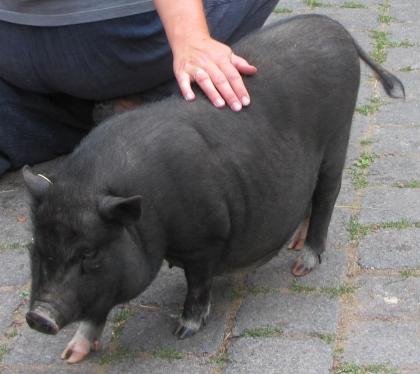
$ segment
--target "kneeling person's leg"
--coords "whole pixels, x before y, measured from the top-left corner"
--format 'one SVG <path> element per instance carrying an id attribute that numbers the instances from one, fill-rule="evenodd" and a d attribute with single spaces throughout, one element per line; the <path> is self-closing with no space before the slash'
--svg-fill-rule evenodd
<path id="1" fill-rule="evenodd" d="M 72 110 L 78 103 L 60 96 L 37 94 L 19 89 L 0 79 L 0 176 L 9 169 L 15 169 L 27 164 L 33 164 L 51 159 L 71 151 L 88 131 L 91 121 L 91 112 L 88 108 L 91 104 L 81 105 L 88 110 Z M 67 108 L 64 102 L 68 103 Z M 82 118 L 85 114 L 86 118 Z"/>

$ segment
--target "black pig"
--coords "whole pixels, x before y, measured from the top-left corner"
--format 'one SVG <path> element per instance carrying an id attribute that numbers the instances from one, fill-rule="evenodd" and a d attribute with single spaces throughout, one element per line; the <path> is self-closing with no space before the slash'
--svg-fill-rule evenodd
<path id="1" fill-rule="evenodd" d="M 304 251 L 293 267 L 293 273 L 298 276 L 306 274 L 317 264 L 324 249 L 331 216 L 339 189 L 359 83 L 361 58 L 375 71 L 388 94 L 393 97 L 404 97 L 404 88 L 400 81 L 369 58 L 340 24 L 324 16 L 307 15 L 292 18 L 273 25 L 244 39 L 234 46 L 235 51 L 259 67 L 258 75 L 245 79 L 253 101 L 251 106 L 238 113 L 216 109 L 202 96 L 193 105 L 176 96 L 159 103 L 144 105 L 133 111 L 113 117 L 92 131 L 72 154 L 62 162 L 50 180 L 25 168 L 23 175 L 32 200 L 34 242 L 30 251 L 32 274 L 32 290 L 27 320 L 30 326 L 42 332 L 54 334 L 71 321 L 82 321 L 76 334 L 63 353 L 68 362 L 77 362 L 96 348 L 108 314 L 112 307 L 133 298 L 147 288 L 158 272 L 164 259 L 184 269 L 188 287 L 183 313 L 175 333 L 180 339 L 194 334 L 202 325 L 209 313 L 212 276 L 239 269 L 259 265 L 274 257 L 310 212 L 310 218 Z"/>

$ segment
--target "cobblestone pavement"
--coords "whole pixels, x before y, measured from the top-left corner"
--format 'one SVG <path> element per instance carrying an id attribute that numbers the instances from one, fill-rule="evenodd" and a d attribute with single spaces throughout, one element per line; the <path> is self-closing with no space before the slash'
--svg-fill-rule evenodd
<path id="1" fill-rule="evenodd" d="M 213 311 L 206 327 L 190 340 L 178 341 L 172 335 L 186 289 L 182 271 L 165 267 L 146 293 L 126 305 L 115 308 L 105 330 L 103 350 L 79 365 L 69 366 L 60 361 L 59 355 L 74 332 L 75 326 L 68 327 L 57 336 L 51 337 L 31 331 L 24 322 L 29 286 L 29 266 L 25 247 L 30 240 L 27 208 L 19 173 L 8 174 L 0 182 L 0 370 L 4 373 L 190 373 L 289 373 L 297 374 L 322 373 L 389 373 L 420 374 L 420 182 L 420 5 L 418 0 L 359 0 L 355 2 L 336 0 L 281 1 L 269 22 L 289 15 L 316 12 L 328 15 L 342 22 L 366 50 L 402 79 L 408 95 L 405 102 L 387 99 L 367 68 L 363 66 L 362 81 L 343 184 L 330 229 L 328 248 L 321 266 L 308 276 L 296 281 L 290 274 L 290 266 L 297 254 L 284 249 L 279 256 L 253 273 L 218 279 L 214 288 Z M 37 167 L 40 171 L 54 166 L 50 164 Z"/>

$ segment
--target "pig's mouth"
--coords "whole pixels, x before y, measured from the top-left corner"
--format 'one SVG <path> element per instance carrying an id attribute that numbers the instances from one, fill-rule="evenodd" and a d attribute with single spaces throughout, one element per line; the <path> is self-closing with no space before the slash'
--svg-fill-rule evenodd
<path id="1" fill-rule="evenodd" d="M 26 320 L 28 324 L 31 328 L 43 333 L 53 335 L 57 334 L 61 327 L 57 317 L 57 313 L 49 306 L 42 304 L 34 304 L 33 308 L 26 314 Z"/>

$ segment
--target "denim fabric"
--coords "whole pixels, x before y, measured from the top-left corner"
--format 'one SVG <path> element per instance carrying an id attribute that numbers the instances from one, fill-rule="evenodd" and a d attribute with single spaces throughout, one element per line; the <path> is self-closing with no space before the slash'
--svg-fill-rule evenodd
<path id="1" fill-rule="evenodd" d="M 71 151 L 84 135 L 92 124 L 92 110 L 94 102 L 141 92 L 160 90 L 164 96 L 178 90 L 173 78 L 172 55 L 162 26 L 156 11 L 137 15 L 97 22 L 55 27 L 39 27 L 0 22 L 0 48 L 2 54 L 0 68 L 0 176 L 8 169 L 18 168 L 25 164 L 32 164 L 47 160 Z M 231 44 L 250 32 L 262 26 L 278 1 L 271 0 L 204 0 L 206 15 L 211 33 L 218 40 Z"/>

